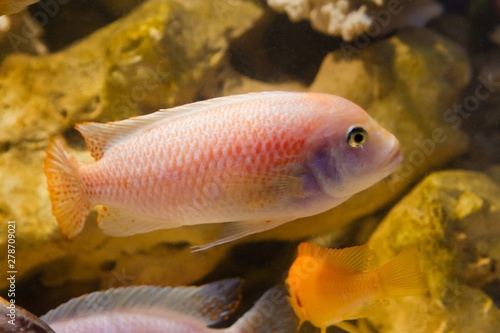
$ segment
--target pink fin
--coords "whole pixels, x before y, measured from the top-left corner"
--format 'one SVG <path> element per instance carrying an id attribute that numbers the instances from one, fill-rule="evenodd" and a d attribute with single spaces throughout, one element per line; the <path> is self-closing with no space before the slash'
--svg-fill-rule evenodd
<path id="1" fill-rule="evenodd" d="M 253 234 L 271 229 L 290 221 L 295 219 L 291 217 L 271 220 L 273 219 L 261 221 L 246 221 L 228 222 L 223 224 L 221 232 L 218 238 L 212 242 L 204 245 L 192 246 L 192 252 L 202 251 L 214 246 L 222 244 Z"/>
<path id="2" fill-rule="evenodd" d="M 62 231 L 67 237 L 71 238 L 78 234 L 83 227 L 86 218 L 92 206 L 90 202 L 85 197 L 79 174 L 80 165 L 78 161 L 68 154 L 61 139 L 55 138 L 50 144 L 47 150 L 44 167 L 44 171 L 47 181 L 48 188 L 52 206 L 52 211 Z"/>

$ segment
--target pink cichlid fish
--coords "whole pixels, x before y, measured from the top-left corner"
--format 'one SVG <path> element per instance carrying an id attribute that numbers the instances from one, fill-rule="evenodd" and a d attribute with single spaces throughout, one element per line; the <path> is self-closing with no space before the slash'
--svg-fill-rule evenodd
<path id="1" fill-rule="evenodd" d="M 199 250 L 234 240 L 247 235 L 267 230 L 296 219 L 317 214 L 337 206 L 356 193 L 372 185 L 393 172 L 401 160 L 398 139 L 379 125 L 360 107 L 341 97 L 321 93 L 263 92 L 217 98 L 160 111 L 147 115 L 105 124 L 93 123 L 78 124 L 76 128 L 84 137 L 95 162 L 84 166 L 68 154 L 60 139 L 53 140 L 47 151 L 45 169 L 53 212 L 64 234 L 71 238 L 80 232 L 90 210 L 98 204 L 98 222 L 104 233 L 113 236 L 125 236 L 187 225 L 227 222 L 218 238 L 209 244 L 195 248 Z"/>
<path id="2" fill-rule="evenodd" d="M 165 332 L 174 333 L 287 333 L 296 331 L 298 321 L 286 299 L 286 290 L 281 287 L 274 287 L 267 291 L 253 307 L 230 327 L 225 329 L 214 329 L 206 327 L 220 323 L 229 317 L 239 304 L 240 298 L 239 288 L 240 284 L 236 278 L 212 283 L 199 287 L 179 287 L 175 288 L 146 286 L 121 288 L 92 293 L 69 301 L 41 317 L 56 333 L 110 333 L 114 332 L 127 333 L 161 333 Z"/>

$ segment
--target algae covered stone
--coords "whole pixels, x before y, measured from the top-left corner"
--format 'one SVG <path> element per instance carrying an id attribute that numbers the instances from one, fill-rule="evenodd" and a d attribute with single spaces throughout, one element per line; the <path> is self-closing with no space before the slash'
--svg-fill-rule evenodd
<path id="1" fill-rule="evenodd" d="M 227 65 L 226 54 L 230 39 L 239 35 L 263 14 L 259 7 L 246 2 L 234 7 L 214 25 L 212 20 L 219 17 L 217 10 L 208 2 L 196 1 L 184 6 L 175 1 L 154 0 L 147 2 L 125 17 L 96 32 L 65 50 L 44 56 L 30 56 L 22 54 L 13 54 L 6 58 L 0 67 L 0 89 L 5 92 L 0 101 L 0 145 L 19 142 L 26 138 L 39 141 L 71 128 L 75 122 L 98 120 L 105 121 L 121 119 L 163 108 L 190 102 L 203 92 L 210 93 L 209 89 L 217 86 L 217 72 Z"/>
<path id="2" fill-rule="evenodd" d="M 100 263 L 111 263 L 118 267 L 123 257 L 133 267 L 132 261 L 142 262 L 140 256 L 134 256 L 135 250 L 125 250 L 128 244 L 141 253 L 153 252 L 166 240 L 172 242 L 194 242 L 202 236 L 209 237 L 211 231 L 169 232 L 132 239 L 119 239 L 110 243 L 99 232 L 87 234 L 81 240 L 69 241 L 63 238 L 52 216 L 43 171 L 43 162 L 48 141 L 53 135 L 66 133 L 69 141 L 83 143 L 70 129 L 78 122 L 120 119 L 192 101 L 200 95 L 209 94 L 218 86 L 218 72 L 229 65 L 226 55 L 230 40 L 242 33 L 261 17 L 263 11 L 252 2 L 243 2 L 237 6 L 229 6 L 222 14 L 212 3 L 204 1 L 181 2 L 164 0 L 154 0 L 146 2 L 131 13 L 60 52 L 42 56 L 11 54 L 0 64 L 0 173 L 4 176 L 0 190 L 0 227 L 6 229 L 7 220 L 17 221 L 18 269 L 17 279 L 21 279 L 41 269 L 42 280 L 59 282 L 106 279 L 107 271 L 100 268 Z M 172 270 L 176 260 L 170 261 L 171 267 L 164 266 L 164 258 L 175 254 L 157 256 L 155 275 L 166 274 L 163 283 L 183 284 L 199 279 L 216 264 L 223 252 L 216 251 L 211 254 L 204 254 L 206 261 L 196 266 L 187 266 L 185 256 L 180 259 L 178 269 Z M 45 264 L 69 258 L 71 263 L 57 276 L 42 268 Z M 142 270 L 143 279 L 135 278 L 135 283 L 148 280 L 146 265 Z M 193 258 L 187 248 L 180 251 L 174 246 L 173 253 L 183 253 Z M 0 286 L 5 287 L 9 281 L 3 279 Z M 1 244 L 5 244 L 7 238 L 1 238 Z"/>
<path id="3" fill-rule="evenodd" d="M 393 301 L 384 310 L 384 314 L 368 319 L 381 333 L 410 332 L 455 332 L 497 332 L 500 325 L 500 311 L 496 305 L 500 300 L 498 287 L 492 292 L 490 286 L 500 284 L 500 272 L 497 264 L 500 259 L 500 188 L 493 180 L 480 173 L 456 170 L 437 172 L 427 177 L 394 207 L 375 231 L 369 241 L 369 246 L 374 250 L 379 261 L 386 262 L 407 246 L 416 244 L 419 249 L 421 269 L 427 280 L 429 290 L 428 297 L 408 297 Z"/>

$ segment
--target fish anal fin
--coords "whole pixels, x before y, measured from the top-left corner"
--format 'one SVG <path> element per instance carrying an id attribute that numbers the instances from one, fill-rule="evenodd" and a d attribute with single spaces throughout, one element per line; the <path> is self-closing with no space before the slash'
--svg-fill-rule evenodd
<path id="1" fill-rule="evenodd" d="M 281 218 L 275 219 L 253 221 L 245 221 L 229 222 L 222 224 L 220 232 L 217 239 L 207 244 L 194 246 L 192 248 L 192 252 L 202 251 L 214 246 L 222 244 L 253 234 L 269 230 L 287 222 L 291 221 L 295 218 Z"/>
<path id="2" fill-rule="evenodd" d="M 150 218 L 133 214 L 116 207 L 108 206 L 97 206 L 98 215 L 97 220 L 99 226 L 106 235 L 117 237 L 124 237 L 142 233 L 146 233 L 155 230 L 179 227 L 179 225 L 168 221 L 155 218 Z"/>
<path id="3" fill-rule="evenodd" d="M 334 268 L 343 269 L 348 269 L 357 272 L 362 272 L 366 270 L 371 263 L 373 257 L 373 253 L 367 245 L 357 246 L 341 249 L 335 249 L 325 248 L 304 242 L 299 245 L 298 252 L 299 256 L 310 256 L 316 259 L 326 261 L 324 262 Z"/>

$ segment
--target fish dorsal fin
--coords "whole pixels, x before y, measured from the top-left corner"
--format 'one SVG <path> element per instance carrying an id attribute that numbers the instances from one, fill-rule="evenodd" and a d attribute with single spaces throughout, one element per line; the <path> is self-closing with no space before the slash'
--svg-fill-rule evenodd
<path id="1" fill-rule="evenodd" d="M 139 131 L 146 130 L 154 124 L 164 121 L 171 121 L 195 114 L 204 112 L 215 107 L 220 107 L 225 105 L 234 104 L 257 99 L 284 97 L 289 96 L 291 92 L 262 92 L 220 97 L 192 103 L 167 109 L 162 109 L 153 113 L 124 120 L 105 123 L 99 123 L 89 122 L 77 124 L 75 127 L 82 135 L 92 156 L 95 160 L 99 160 L 110 148 L 130 135 Z"/>
<path id="2" fill-rule="evenodd" d="M 356 272 L 361 272 L 366 270 L 371 263 L 373 255 L 372 251 L 367 245 L 357 246 L 341 249 L 333 249 L 320 247 L 306 242 L 299 244 L 298 255 L 309 256 L 319 260 L 324 260 L 329 265 L 336 268 L 345 268 L 350 269 Z"/>
<path id="3" fill-rule="evenodd" d="M 73 318 L 109 312 L 116 310 L 139 310 L 149 309 L 179 313 L 201 321 L 207 325 L 211 325 L 217 323 L 232 313 L 240 303 L 241 282 L 237 279 L 227 279 L 196 287 L 175 287 L 131 286 L 131 287 L 111 289 L 105 291 L 95 292 L 73 299 L 50 311 L 40 318 L 49 324 Z"/>

